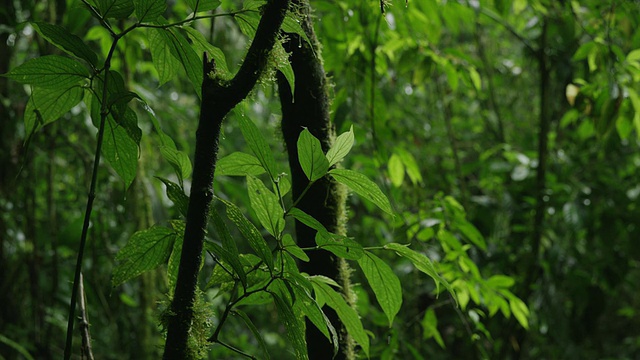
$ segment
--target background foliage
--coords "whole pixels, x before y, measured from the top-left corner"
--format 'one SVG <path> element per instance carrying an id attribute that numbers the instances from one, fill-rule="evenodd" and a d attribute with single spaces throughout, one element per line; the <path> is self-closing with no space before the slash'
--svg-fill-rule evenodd
<path id="1" fill-rule="evenodd" d="M 374 204 L 355 195 L 349 198 L 349 236 L 365 247 L 382 247 L 391 243 L 412 243 L 412 248 L 434 261 L 437 273 L 450 283 L 457 296 L 457 303 L 430 279 L 390 251 L 358 259 L 358 269 L 386 262 L 402 282 L 403 305 L 398 311 L 359 270 L 355 272 L 358 311 L 371 342 L 372 358 L 633 358 L 640 350 L 639 258 L 640 132 L 640 4 L 626 0 L 543 1 L 539 0 L 450 1 L 426 0 L 391 3 L 381 15 L 379 2 L 313 1 L 324 65 L 334 85 L 333 119 L 340 134 L 353 129 L 355 144 L 342 166 L 367 175 L 389 196 L 395 217 L 386 216 Z M 14 74 L 0 79 L 0 169 L 0 354 L 5 358 L 59 358 L 62 352 L 71 281 L 93 161 L 100 94 L 93 94 L 80 85 L 107 56 L 114 38 L 78 1 L 1 1 L 0 72 Z M 84 270 L 94 352 L 101 358 L 159 358 L 163 342 L 158 318 L 171 290 L 171 262 L 116 287 L 132 274 L 123 274 L 117 254 L 137 231 L 149 228 L 160 238 L 179 232 L 180 207 L 166 195 L 172 183 L 188 187 L 198 107 L 200 59 L 186 56 L 207 51 L 219 57 L 222 77 L 237 71 L 257 16 L 218 16 L 184 24 L 177 42 L 161 38 L 167 34 L 153 29 L 134 29 L 113 47 L 114 93 L 135 92 L 153 111 L 137 100 L 120 115 L 138 126 L 114 126 L 112 152 L 102 152 L 107 162 L 100 170 Z M 253 121 L 268 140 L 279 168 L 286 168 L 278 127 L 280 110 L 273 82 L 268 76 L 224 123 L 220 157 L 250 148 L 239 126 L 245 116 Z M 264 338 L 261 345 L 240 314 L 230 317 L 224 331 L 235 346 L 260 357 L 262 345 L 276 358 L 293 358 L 276 302 L 259 307 L 242 307 Z M 255 224 L 264 223 L 242 178 L 217 174 L 215 185 L 216 196 L 233 201 Z M 34 59 L 78 77 L 75 81 L 20 75 L 18 66 Z M 205 308 L 215 323 L 227 301 L 225 284 L 209 287 L 203 278 Z M 148 10 L 175 22 L 188 18 L 196 2 L 188 1 Z M 146 16 L 121 1 L 110 24 L 119 31 Z M 254 6 L 252 2 L 205 0 L 202 14 L 223 14 Z M 64 51 L 49 42 L 57 35 L 51 23 L 69 31 L 63 38 L 87 44 L 90 51 Z M 224 347 L 214 346 L 207 350 L 211 358 L 238 356 Z M 252 252 L 250 244 L 240 242 L 239 253 Z M 203 267 L 211 274 L 214 262 L 208 257 Z M 398 312 L 391 325 L 389 313 Z"/>

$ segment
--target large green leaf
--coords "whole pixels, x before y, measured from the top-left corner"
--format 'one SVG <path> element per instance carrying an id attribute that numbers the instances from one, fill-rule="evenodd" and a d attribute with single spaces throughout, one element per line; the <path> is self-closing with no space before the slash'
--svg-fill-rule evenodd
<path id="1" fill-rule="evenodd" d="M 315 292 L 321 294 L 327 305 L 335 310 L 348 332 L 359 345 L 360 345 L 368 358 L 369 355 L 369 339 L 364 329 L 357 312 L 350 306 L 346 302 L 342 295 L 337 292 L 324 282 L 320 281 L 314 276 L 312 280 L 314 286 Z"/>
<path id="2" fill-rule="evenodd" d="M 391 326 L 396 315 L 401 307 L 402 301 L 402 289 L 400 281 L 391 268 L 382 260 L 370 252 L 365 251 L 364 256 L 358 259 L 358 263 L 375 295 L 378 302 L 389 321 L 389 326 Z"/>
<path id="3" fill-rule="evenodd" d="M 329 162 L 329 166 L 332 166 L 342 160 L 350 151 L 354 143 L 354 139 L 353 126 L 351 126 L 350 130 L 342 134 L 337 137 L 334 143 L 327 153 L 326 157 Z"/>
<path id="4" fill-rule="evenodd" d="M 186 27 L 184 29 L 192 43 L 192 47 L 196 49 L 198 54 L 201 55 L 205 52 L 209 55 L 209 59 L 214 59 L 216 67 L 215 68 L 217 73 L 225 77 L 230 74 L 224 53 L 222 50 L 212 45 L 196 28 Z"/>
<path id="5" fill-rule="evenodd" d="M 210 216 L 213 221 L 213 225 L 225 251 L 229 253 L 229 258 L 225 259 L 224 260 L 232 265 L 245 285 L 246 287 L 246 278 L 239 259 L 239 254 L 236 242 L 233 238 L 224 221 L 216 209 L 215 208 L 210 210 Z"/>
<path id="6" fill-rule="evenodd" d="M 437 288 L 442 283 L 448 291 L 455 297 L 455 293 L 448 282 L 438 273 L 430 259 L 424 255 L 411 249 L 406 246 L 396 243 L 390 243 L 383 246 L 386 249 L 393 250 L 399 255 L 410 260 L 417 269 L 431 277 L 435 281 Z"/>
<path id="7" fill-rule="evenodd" d="M 165 227 L 156 226 L 146 230 L 139 231 L 133 234 L 126 245 L 120 250 L 116 256 L 117 265 L 114 270 L 112 280 L 112 286 L 116 286 L 130 279 L 156 267 L 166 262 L 171 252 L 175 239 L 175 234 L 173 230 Z"/>
<path id="8" fill-rule="evenodd" d="M 297 208 L 293 207 L 294 208 L 289 209 L 288 214 L 292 216 L 297 220 L 311 228 L 321 232 L 327 232 L 326 228 L 317 220 L 303 211 Z"/>
<path id="9" fill-rule="evenodd" d="M 128 135 L 125 129 L 114 122 L 111 117 L 108 117 L 106 122 L 102 150 L 102 154 L 112 167 L 125 183 L 126 188 L 130 186 L 136 175 L 137 170 L 138 150 L 138 145 Z"/>
<path id="10" fill-rule="evenodd" d="M 57 89 L 62 92 L 79 83 L 89 78 L 89 73 L 87 69 L 77 61 L 66 57 L 55 55 L 48 55 L 32 59 L 13 69 L 5 75 L 13 80 L 26 84 L 52 89 Z"/>
<path id="11" fill-rule="evenodd" d="M 404 165 L 399 155 L 394 153 L 390 158 L 387 166 L 388 174 L 392 184 L 396 187 L 401 187 L 404 181 L 405 171 Z"/>
<path id="12" fill-rule="evenodd" d="M 165 0 L 132 0 L 135 8 L 136 16 L 139 22 L 146 22 L 153 21 L 163 14 L 166 8 Z"/>
<path id="13" fill-rule="evenodd" d="M 320 231 L 316 233 L 315 240 L 319 248 L 329 251 L 338 256 L 350 260 L 358 260 L 364 255 L 364 251 L 361 245 L 355 241 L 345 236 L 336 235 L 332 233 Z"/>
<path id="14" fill-rule="evenodd" d="M 151 55 L 153 64 L 158 73 L 159 81 L 159 85 L 162 85 L 174 78 L 181 63 L 172 54 L 170 46 L 171 45 L 167 37 L 162 33 L 166 30 L 160 29 L 148 29 L 148 36 Z"/>
<path id="15" fill-rule="evenodd" d="M 276 166 L 274 157 L 262 133 L 258 129 L 252 121 L 242 114 L 238 113 L 236 117 L 239 121 L 241 131 L 249 147 L 265 169 L 272 180 L 275 180 L 277 176 Z"/>
<path id="16" fill-rule="evenodd" d="M 163 182 L 166 187 L 166 192 L 167 196 L 174 204 L 182 216 L 186 219 L 189 200 L 188 196 L 184 192 L 182 188 L 177 184 L 167 179 L 160 177 L 155 177 Z"/>
<path id="17" fill-rule="evenodd" d="M 69 111 L 82 100 L 84 92 L 82 88 L 75 85 L 61 92 L 59 89 L 34 88 L 27 104 L 24 115 L 25 129 L 25 134 L 31 134 L 40 127 L 56 120 Z"/>
<path id="18" fill-rule="evenodd" d="M 194 89 L 199 97 L 201 97 L 201 89 L 203 78 L 202 62 L 200 58 L 196 53 L 185 36 L 178 29 L 172 28 L 168 30 L 159 32 L 165 38 L 165 42 L 169 43 L 171 53 L 182 65 Z"/>
<path id="19" fill-rule="evenodd" d="M 393 215 L 393 211 L 388 199 L 382 192 L 378 186 L 364 175 L 352 170 L 344 169 L 332 169 L 329 173 L 335 180 L 345 185 L 355 192 L 359 195 L 371 201 L 381 209 L 389 214 Z"/>
<path id="20" fill-rule="evenodd" d="M 310 181 L 315 181 L 324 176 L 327 172 L 329 167 L 329 163 L 324 153 L 323 153 L 320 141 L 310 133 L 308 129 L 304 129 L 300 134 L 297 143 L 298 155 L 300 164 L 305 174 Z"/>
<path id="21" fill-rule="evenodd" d="M 293 256 L 303 261 L 307 262 L 310 260 L 306 253 L 296 244 L 290 234 L 284 234 L 283 237 L 282 242 L 284 250 Z"/>
<path id="22" fill-rule="evenodd" d="M 243 176 L 251 175 L 255 176 L 263 174 L 265 170 L 259 160 L 253 155 L 241 152 L 234 152 L 218 160 L 216 166 L 216 175 Z"/>
<path id="23" fill-rule="evenodd" d="M 31 24 L 39 34 L 55 46 L 69 54 L 84 60 L 93 65 L 96 66 L 98 61 L 97 55 L 91 49 L 81 38 L 70 32 L 65 28 L 58 25 L 41 22 L 32 22 Z"/>
<path id="24" fill-rule="evenodd" d="M 192 165 L 190 160 L 187 154 L 170 146 L 160 146 L 160 153 L 165 160 L 173 167 L 174 171 L 178 178 L 181 184 L 184 179 L 188 179 L 191 174 L 192 170 Z"/>
<path id="25" fill-rule="evenodd" d="M 301 318 L 294 313 L 292 304 L 283 298 L 282 294 L 271 292 L 275 302 L 278 313 L 287 330 L 286 333 L 289 340 L 293 346 L 294 354 L 295 352 L 296 359 L 308 359 L 308 355 L 306 345 L 304 323 Z"/>
<path id="26" fill-rule="evenodd" d="M 285 226 L 284 215 L 284 211 L 281 206 L 278 197 L 266 187 L 261 180 L 251 176 L 247 176 L 248 189 L 251 206 L 264 228 L 275 237 L 278 239 Z"/>
<path id="27" fill-rule="evenodd" d="M 234 222 L 244 237 L 248 240 L 249 244 L 256 253 L 267 265 L 271 269 L 273 269 L 273 256 L 265 240 L 253 224 L 244 216 L 239 208 L 234 204 L 223 199 L 217 198 L 227 206 L 227 217 L 233 222 Z"/>

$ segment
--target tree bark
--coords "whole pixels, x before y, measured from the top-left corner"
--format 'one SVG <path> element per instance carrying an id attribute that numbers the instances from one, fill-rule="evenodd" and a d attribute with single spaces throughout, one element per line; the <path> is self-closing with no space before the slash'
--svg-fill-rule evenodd
<path id="1" fill-rule="evenodd" d="M 220 130 L 223 119 L 231 109 L 244 99 L 254 86 L 265 67 L 270 53 L 276 41 L 279 30 L 288 8 L 289 0 L 270 0 L 266 5 L 254 39 L 244 61 L 235 77 L 229 81 L 212 78 L 208 75 L 216 69 L 214 61 L 209 62 L 205 54 L 203 66 L 204 78 L 202 85 L 202 100 L 198 128 L 196 134 L 196 145 L 192 184 L 185 231 L 176 287 L 171 307 L 171 315 L 168 320 L 167 339 L 163 359 L 183 359 L 188 357 L 188 339 L 193 317 L 193 309 L 199 269 L 202 258 L 203 241 L 207 224 L 210 205 L 213 198 L 213 181 L 217 157 Z"/>
<path id="2" fill-rule="evenodd" d="M 294 4 L 303 18 L 302 27 L 312 44 L 308 43 L 297 34 L 287 34 L 288 39 L 284 44 L 286 50 L 291 53 L 290 58 L 295 76 L 295 92 L 292 97 L 290 85 L 282 73 L 278 73 L 278 83 L 282 112 L 282 132 L 287 147 L 292 181 L 292 192 L 294 200 L 300 196 L 309 182 L 298 161 L 297 140 L 302 130 L 306 128 L 321 141 L 323 151 L 326 153 L 332 144 L 334 136 L 334 130 L 330 120 L 330 104 L 327 82 L 320 55 L 320 50 L 309 12 L 309 3 L 305 0 L 294 0 Z M 345 236 L 345 208 L 346 192 L 342 186 L 329 177 L 324 177 L 316 182 L 299 202 L 296 206 L 320 222 L 330 231 Z M 315 251 L 308 254 L 311 261 L 300 263 L 300 270 L 311 275 L 323 275 L 337 280 L 343 287 L 347 300 L 351 303 L 351 286 L 349 276 L 350 270 L 345 260 L 325 251 Z M 334 350 L 333 344 L 307 319 L 306 334 L 307 347 L 310 359 L 332 359 Z M 347 335 L 335 311 L 325 306 L 323 310 L 331 322 L 341 333 L 340 350 L 334 359 L 347 359 L 354 358 L 354 343 Z M 296 235 L 299 247 L 315 247 L 315 231 L 296 220 Z"/>

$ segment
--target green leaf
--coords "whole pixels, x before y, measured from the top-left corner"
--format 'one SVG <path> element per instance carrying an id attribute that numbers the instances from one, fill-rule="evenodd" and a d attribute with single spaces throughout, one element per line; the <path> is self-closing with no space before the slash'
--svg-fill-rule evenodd
<path id="1" fill-rule="evenodd" d="M 303 211 L 299 209 L 294 207 L 289 210 L 288 215 L 294 216 L 294 218 L 307 226 L 320 232 L 327 232 L 326 228 L 317 220 Z"/>
<path id="2" fill-rule="evenodd" d="M 320 231 L 316 233 L 315 240 L 319 248 L 329 251 L 338 256 L 350 260 L 358 260 L 364 255 L 364 251 L 361 245 L 355 241 L 345 236 L 336 235 L 332 233 Z"/>
<path id="3" fill-rule="evenodd" d="M 271 292 L 275 302 L 279 315 L 283 322 L 287 330 L 286 333 L 289 340 L 293 346 L 294 354 L 295 352 L 296 359 L 308 359 L 308 355 L 306 345 L 304 324 L 301 318 L 297 316 L 292 310 L 293 306 L 287 301 L 282 298 L 282 295 Z"/>
<path id="4" fill-rule="evenodd" d="M 23 346 L 16 342 L 8 338 L 1 334 L 0 335 L 0 343 L 4 344 L 6 347 L 14 349 L 17 352 L 25 358 L 25 359 L 30 360 L 34 360 L 34 358 L 30 355 L 29 351 L 24 348 Z"/>
<path id="5" fill-rule="evenodd" d="M 390 158 L 388 164 L 388 171 L 389 177 L 392 183 L 395 187 L 399 187 L 403 184 L 405 172 L 404 166 L 400 156 L 394 153 Z"/>
<path id="6" fill-rule="evenodd" d="M 524 302 L 515 296 L 511 296 L 509 299 L 509 303 L 511 311 L 514 316 L 523 328 L 529 329 L 528 318 L 530 314 L 528 308 Z"/>
<path id="7" fill-rule="evenodd" d="M 136 16 L 138 18 L 138 22 L 153 21 L 163 14 L 166 8 L 165 0 L 132 0 L 135 8 Z"/>
<path id="8" fill-rule="evenodd" d="M 201 12 L 213 10 L 217 8 L 221 3 L 219 0 L 186 0 L 186 2 L 190 8 L 196 12 Z"/>
<path id="9" fill-rule="evenodd" d="M 287 61 L 278 61 L 277 66 L 278 70 L 283 74 L 289 85 L 291 90 L 291 94 L 294 98 L 295 90 L 295 74 L 291 63 L 288 59 Z M 278 46 L 280 54 L 281 53 L 285 55 L 286 51 L 280 41 L 276 46 Z"/>
<path id="10" fill-rule="evenodd" d="M 470 78 L 475 90 L 479 92 L 482 91 L 482 82 L 480 74 L 478 72 L 475 67 L 471 66 L 470 65 L 467 69 L 469 73 Z"/>
<path id="11" fill-rule="evenodd" d="M 25 134 L 30 134 L 41 127 L 57 120 L 69 111 L 83 99 L 84 92 L 82 88 L 78 86 L 73 86 L 65 90 L 38 88 L 33 88 L 31 96 L 26 106 L 24 115 L 25 129 Z"/>
<path id="12" fill-rule="evenodd" d="M 485 239 L 476 227 L 464 218 L 458 217 L 453 221 L 453 227 L 460 231 L 469 241 L 477 246 L 481 249 L 485 251 L 487 250 Z"/>
<path id="13" fill-rule="evenodd" d="M 486 280 L 488 286 L 495 288 L 505 288 L 503 289 L 509 288 L 514 285 L 515 281 L 512 277 L 507 276 L 503 275 L 495 275 L 490 277 L 490 278 Z"/>
<path id="14" fill-rule="evenodd" d="M 234 315 L 238 315 L 244 322 L 257 340 L 260 347 L 264 355 L 264 359 L 270 360 L 270 356 L 265 342 L 260 332 L 257 328 L 253 323 L 246 313 L 237 308 L 232 309 Z"/>
<path id="15" fill-rule="evenodd" d="M 169 43 L 171 53 L 182 65 L 192 85 L 198 96 L 201 98 L 201 89 L 203 78 L 202 62 L 199 56 L 198 56 L 185 37 L 178 29 L 170 28 L 169 30 L 159 32 L 165 38 L 165 42 Z"/>
<path id="16" fill-rule="evenodd" d="M 68 54 L 82 59 L 95 66 L 97 65 L 98 60 L 97 56 L 89 46 L 83 42 L 81 38 L 70 32 L 65 28 L 58 25 L 41 22 L 32 22 L 31 24 L 40 35 L 54 45 Z"/>
<path id="17" fill-rule="evenodd" d="M 151 55 L 153 64 L 158 73 L 159 79 L 159 85 L 162 85 L 174 78 L 181 63 L 172 54 L 170 47 L 171 45 L 166 36 L 163 35 L 164 30 L 160 29 L 148 29 L 148 36 Z"/>
<path id="18" fill-rule="evenodd" d="M 312 279 L 316 293 L 320 293 L 325 300 L 327 305 L 335 310 L 348 332 L 359 345 L 360 345 L 368 358 L 369 355 L 369 339 L 364 329 L 357 312 L 350 306 L 346 302 L 342 295 L 338 293 L 325 283 L 313 277 Z"/>
<path id="19" fill-rule="evenodd" d="M 190 160 L 187 154 L 174 148 L 170 146 L 160 146 L 160 153 L 164 159 L 170 163 L 174 169 L 174 171 L 178 178 L 181 184 L 184 179 L 188 179 L 191 174 L 192 170 L 192 165 Z"/>
<path id="20" fill-rule="evenodd" d="M 262 260 L 264 260 L 267 265 L 270 269 L 273 269 L 273 256 L 265 240 L 256 228 L 242 213 L 238 207 L 234 204 L 225 200 L 217 198 L 227 206 L 227 217 L 233 222 L 234 222 L 242 234 L 248 241 L 251 247 Z"/>
<path id="21" fill-rule="evenodd" d="M 13 69 L 4 76 L 24 84 L 29 84 L 34 86 L 60 90 L 61 92 L 89 78 L 90 75 L 87 69 L 77 61 L 66 57 L 55 55 L 50 55 L 32 59 Z"/>
<path id="22" fill-rule="evenodd" d="M 323 333 L 326 338 L 330 340 L 334 347 L 334 354 L 338 353 L 339 339 L 336 330 L 320 307 L 316 300 L 311 296 L 310 291 L 313 290 L 313 286 L 309 280 L 309 284 L 312 288 L 308 290 L 301 285 L 294 286 L 294 291 L 296 295 L 296 301 L 294 304 L 294 310 L 301 312 Z"/>
<path id="23" fill-rule="evenodd" d="M 99 11 L 102 16 L 106 18 L 124 19 L 128 17 L 134 10 L 134 3 L 130 0 L 94 0 L 92 1 L 97 2 Z"/>
<path id="24" fill-rule="evenodd" d="M 335 180 L 347 186 L 359 195 L 371 201 L 382 210 L 393 216 L 393 211 L 387 197 L 382 192 L 377 185 L 364 175 L 354 171 L 346 169 L 332 169 L 329 173 Z"/>
<path id="25" fill-rule="evenodd" d="M 297 142 L 298 155 L 300 164 L 305 174 L 310 181 L 316 181 L 325 175 L 329 167 L 329 163 L 322 150 L 320 141 L 310 133 L 308 129 L 304 129 L 301 133 Z"/>
<path id="26" fill-rule="evenodd" d="M 176 286 L 179 268 L 184 237 L 184 232 L 186 225 L 185 221 L 175 220 L 171 222 L 175 236 L 175 241 L 173 245 L 167 266 L 167 273 L 168 285 L 171 296 L 172 296 Z"/>
<path id="27" fill-rule="evenodd" d="M 341 161 L 350 151 L 354 143 L 354 139 L 353 126 L 351 126 L 349 131 L 342 134 L 338 136 L 332 146 L 327 153 L 326 156 L 330 167 Z"/>
<path id="28" fill-rule="evenodd" d="M 416 161 L 412 154 L 405 150 L 400 148 L 395 150 L 395 154 L 396 154 L 400 157 L 405 168 L 407 174 L 414 185 L 421 183 L 423 179 Z"/>
<path id="29" fill-rule="evenodd" d="M 399 255 L 411 261 L 418 270 L 430 276 L 436 284 L 437 289 L 442 283 L 455 299 L 455 293 L 448 282 L 438 273 L 430 259 L 424 255 L 413 250 L 403 245 L 396 243 L 391 243 L 384 245 L 385 249 L 393 250 Z"/>
<path id="30" fill-rule="evenodd" d="M 276 179 L 277 175 L 275 160 L 271 151 L 262 133 L 258 129 L 253 122 L 242 114 L 237 114 L 237 118 L 239 119 L 241 131 L 249 147 L 258 159 L 273 181 Z"/>
<path id="31" fill-rule="evenodd" d="M 139 231 L 133 234 L 126 245 L 118 252 L 115 259 L 118 262 L 114 270 L 112 280 L 112 286 L 116 286 L 128 280 L 141 274 L 146 271 L 151 270 L 166 262 L 171 252 L 175 239 L 175 234 L 173 230 L 165 227 L 156 226 L 146 230 Z"/>
<path id="32" fill-rule="evenodd" d="M 636 134 L 640 140 L 640 96 L 635 90 L 630 88 L 626 88 L 626 91 L 627 90 L 635 112 L 634 115 L 633 122 L 636 130 Z"/>
<path id="33" fill-rule="evenodd" d="M 282 241 L 284 249 L 293 256 L 303 261 L 307 262 L 310 260 L 306 253 L 296 244 L 290 234 L 284 234 Z"/>
<path id="34" fill-rule="evenodd" d="M 166 192 L 167 196 L 175 205 L 178 210 L 182 216 L 186 218 L 189 199 L 187 195 L 184 192 L 183 188 L 169 180 L 156 176 L 156 178 L 163 182 L 166 187 Z"/>
<path id="35" fill-rule="evenodd" d="M 222 50 L 212 45 L 197 29 L 189 27 L 182 28 L 186 31 L 189 38 L 192 42 L 192 46 L 196 48 L 198 55 L 204 54 L 204 52 L 208 53 L 209 59 L 213 59 L 215 62 L 216 68 L 216 73 L 220 74 L 226 77 L 230 74 L 227 64 L 225 56 Z"/>
<path id="36" fill-rule="evenodd" d="M 234 20 L 235 19 L 242 33 L 249 38 L 254 38 L 260 19 L 259 11 L 257 9 L 254 11 L 248 11 L 240 13 L 234 16 Z M 250 10 L 245 7 L 247 7 L 246 2 L 245 5 L 244 10 Z"/>
<path id="37" fill-rule="evenodd" d="M 426 312 L 421 323 L 423 331 L 423 339 L 427 339 L 434 338 L 434 339 L 440 347 L 444 349 L 445 345 L 440 333 L 437 327 L 437 318 L 433 309 L 434 308 L 429 308 Z"/>
<path id="38" fill-rule="evenodd" d="M 279 238 L 281 233 L 284 229 L 285 224 L 284 217 L 284 212 L 280 204 L 278 197 L 266 187 L 262 181 L 252 176 L 247 176 L 247 180 L 249 196 L 252 209 L 254 210 L 260 222 L 266 230 L 276 238 Z"/>
<path id="39" fill-rule="evenodd" d="M 391 327 L 394 319 L 400 308 L 402 303 L 402 288 L 399 280 L 397 276 L 389 266 L 382 260 L 370 252 L 365 251 L 364 256 L 358 259 L 358 263 L 375 295 L 378 302 L 389 321 L 389 326 Z"/>
<path id="40" fill-rule="evenodd" d="M 265 169 L 257 158 L 253 155 L 241 152 L 234 152 L 218 160 L 216 166 L 216 175 L 239 176 L 245 176 L 249 175 L 256 176 L 265 173 Z"/>
<path id="41" fill-rule="evenodd" d="M 239 256 L 236 249 L 235 256 L 229 248 L 224 248 L 217 244 L 208 240 L 205 244 L 207 249 L 208 250 L 213 252 L 217 256 L 218 260 L 230 265 L 234 272 L 238 277 L 243 286 L 244 290 L 247 288 L 248 284 L 247 276 L 239 259 Z M 211 212 L 215 214 L 215 211 Z"/>
<path id="42" fill-rule="evenodd" d="M 129 137 L 126 130 L 114 122 L 109 116 L 105 125 L 104 139 L 103 141 L 102 152 L 105 158 L 116 172 L 122 179 L 125 183 L 126 189 L 130 186 L 136 175 L 137 170 L 138 148 L 137 144 Z"/>
<path id="43" fill-rule="evenodd" d="M 298 18 L 297 14 L 293 12 L 288 12 L 281 26 L 281 30 L 287 33 L 294 33 L 301 37 L 305 41 L 309 44 L 312 44 L 306 33 L 302 27 L 302 20 Z"/>

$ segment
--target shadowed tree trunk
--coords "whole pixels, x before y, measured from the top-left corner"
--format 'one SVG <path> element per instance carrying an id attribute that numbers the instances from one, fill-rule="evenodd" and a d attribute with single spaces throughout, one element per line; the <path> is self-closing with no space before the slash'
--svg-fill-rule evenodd
<path id="1" fill-rule="evenodd" d="M 309 181 L 302 169 L 298 160 L 297 141 L 302 130 L 306 128 L 321 141 L 323 152 L 327 152 L 333 142 L 334 130 L 330 120 L 330 103 L 326 78 L 321 60 L 320 50 L 310 16 L 309 4 L 304 0 L 292 1 L 302 17 L 302 26 L 311 44 L 302 39 L 297 34 L 289 34 L 284 44 L 286 50 L 291 53 L 290 58 L 295 76 L 295 93 L 292 98 L 290 85 L 282 73 L 278 73 L 278 82 L 282 111 L 282 130 L 288 153 L 292 182 L 293 199 L 297 199 L 305 189 Z M 342 185 L 325 176 L 313 185 L 296 206 L 321 222 L 329 231 L 342 235 L 346 234 L 345 224 L 346 220 L 345 209 L 346 192 Z M 300 263 L 300 270 L 311 275 L 324 275 L 336 280 L 341 284 L 348 303 L 352 303 L 349 266 L 344 259 L 338 258 L 326 251 L 309 252 L 310 261 Z M 306 334 L 307 347 L 310 359 L 331 359 L 334 354 L 334 347 L 324 335 L 307 319 Z M 341 334 L 340 349 L 335 359 L 351 359 L 355 357 L 353 341 L 346 333 L 335 311 L 325 306 L 324 310 L 331 322 Z M 296 235 L 299 247 L 315 247 L 315 231 L 296 220 Z"/>

